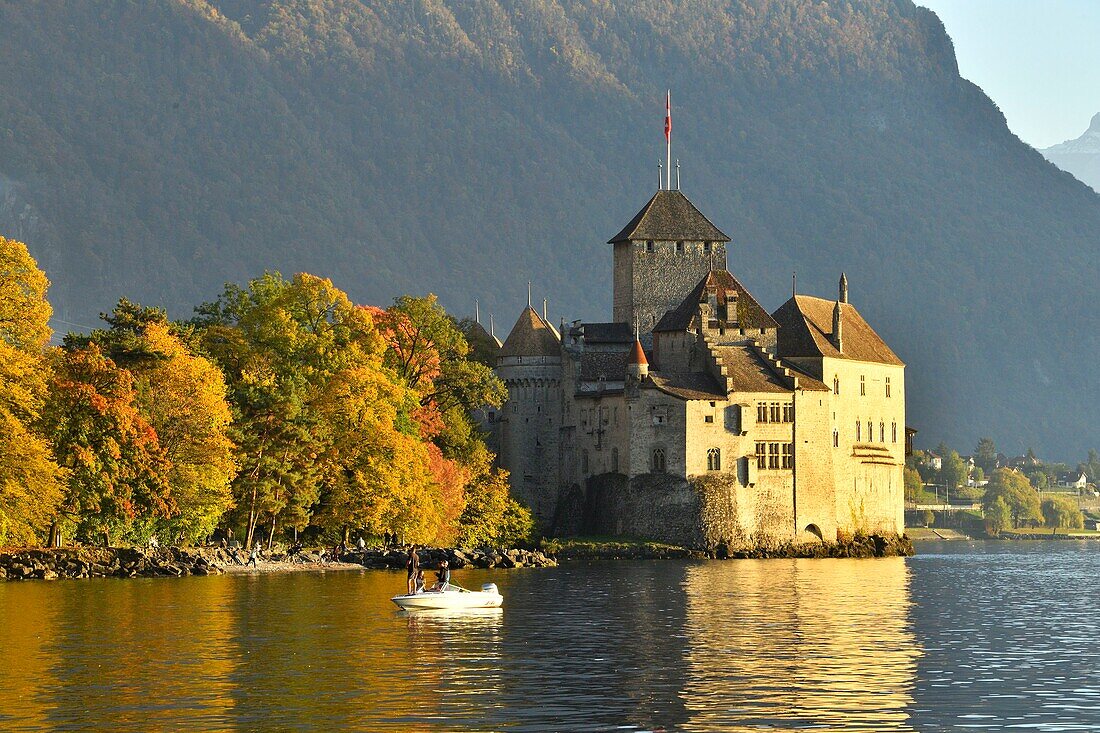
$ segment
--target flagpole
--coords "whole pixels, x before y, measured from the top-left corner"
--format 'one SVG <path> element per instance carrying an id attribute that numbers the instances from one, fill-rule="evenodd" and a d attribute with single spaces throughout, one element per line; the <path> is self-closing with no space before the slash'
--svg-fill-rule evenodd
<path id="1" fill-rule="evenodd" d="M 666 188 L 671 190 L 671 175 L 672 171 L 671 164 L 671 118 L 670 95 L 670 90 L 667 90 L 666 95 L 666 179 L 667 181 Z"/>

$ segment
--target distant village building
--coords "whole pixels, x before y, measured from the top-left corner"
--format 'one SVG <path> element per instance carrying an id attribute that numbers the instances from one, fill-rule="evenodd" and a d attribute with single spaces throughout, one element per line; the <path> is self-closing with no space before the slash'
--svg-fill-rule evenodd
<path id="1" fill-rule="evenodd" d="M 726 268 L 729 239 L 679 191 L 662 188 L 610 242 L 613 261 L 613 310 L 610 322 L 553 325 L 528 302 L 499 351 L 496 371 L 508 388 L 508 400 L 491 423 L 500 464 L 510 471 L 514 495 L 531 508 L 546 533 L 624 535 L 702 547 L 746 547 L 835 538 L 860 532 L 898 534 L 903 531 L 903 470 L 906 442 L 904 365 L 849 301 L 848 282 L 842 274 L 835 298 L 796 294 L 770 314 Z"/>

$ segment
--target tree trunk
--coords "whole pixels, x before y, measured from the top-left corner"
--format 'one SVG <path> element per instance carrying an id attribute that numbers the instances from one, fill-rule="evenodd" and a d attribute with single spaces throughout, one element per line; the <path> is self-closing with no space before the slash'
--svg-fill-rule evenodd
<path id="1" fill-rule="evenodd" d="M 257 492 L 255 485 L 252 490 L 250 509 L 248 523 L 245 550 L 251 550 L 255 530 L 257 521 L 257 513 L 255 508 L 256 504 Z"/>
<path id="2" fill-rule="evenodd" d="M 60 531 L 56 521 L 50 525 L 49 532 L 48 546 L 52 548 L 60 547 Z"/>
<path id="3" fill-rule="evenodd" d="M 275 533 L 276 527 L 276 517 L 273 513 L 272 517 L 271 524 L 267 546 L 267 550 L 270 554 L 273 544 L 273 537 Z"/>

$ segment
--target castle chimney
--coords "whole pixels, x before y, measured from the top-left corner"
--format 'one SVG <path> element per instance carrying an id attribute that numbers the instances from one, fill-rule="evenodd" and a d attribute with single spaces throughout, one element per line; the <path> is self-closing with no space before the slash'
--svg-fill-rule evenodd
<path id="1" fill-rule="evenodd" d="M 839 299 L 835 304 L 833 312 L 832 337 L 833 343 L 839 352 L 843 352 L 842 339 L 842 319 L 841 302 Z"/>
<path id="2" fill-rule="evenodd" d="M 848 303 L 848 284 L 846 274 L 842 272 L 839 285 L 839 303 Z"/>

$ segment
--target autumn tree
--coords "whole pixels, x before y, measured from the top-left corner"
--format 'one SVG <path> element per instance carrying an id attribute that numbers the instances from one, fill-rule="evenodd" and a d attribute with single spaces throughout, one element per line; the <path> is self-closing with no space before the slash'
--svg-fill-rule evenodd
<path id="1" fill-rule="evenodd" d="M 288 281 L 277 273 L 268 273 L 242 287 L 230 283 L 217 301 L 200 306 L 192 323 L 203 348 L 220 366 L 226 378 L 233 417 L 232 433 L 240 469 L 232 485 L 239 520 L 246 528 L 246 545 L 251 546 L 258 527 L 264 523 L 270 545 L 278 522 L 300 529 L 308 523 L 311 509 L 318 500 L 324 465 L 320 458 L 326 452 L 329 434 L 316 403 L 332 375 L 353 367 L 380 368 L 383 344 L 367 311 L 354 304 L 328 280 L 301 273 Z"/>
<path id="2" fill-rule="evenodd" d="M 140 414 L 131 374 L 106 357 L 95 343 L 85 348 L 64 350 L 58 356 L 42 421 L 52 441 L 57 462 L 67 471 L 67 489 L 61 505 L 62 514 L 76 523 L 78 536 L 87 539 L 122 537 L 133 531 L 146 535 L 156 521 L 169 519 L 177 513 L 169 482 L 170 464 L 153 428 Z"/>
<path id="3" fill-rule="evenodd" d="M 392 377 L 392 373 L 372 367 L 358 367 L 341 371 L 331 379 L 317 405 L 329 435 L 319 509 L 313 523 L 325 529 L 346 533 L 351 527 L 375 535 L 393 531 L 411 542 L 424 543 L 436 538 L 443 525 L 442 495 L 432 470 L 429 444 L 422 440 L 417 426 L 409 414 L 418 407 L 417 394 Z"/>
<path id="4" fill-rule="evenodd" d="M 45 353 L 51 334 L 48 323 L 52 311 L 46 299 L 48 280 L 22 243 L 0 237 L 0 546 L 13 543 L 30 544 L 42 539 L 55 514 L 62 492 L 62 474 L 52 457 L 47 441 L 36 427 L 46 393 L 48 369 Z"/>
<path id="5" fill-rule="evenodd" d="M 231 419 L 224 380 L 219 368 L 185 344 L 186 333 L 179 325 L 171 323 L 162 309 L 143 307 L 122 298 L 113 311 L 102 316 L 109 326 L 86 335 L 71 334 L 65 338 L 67 347 L 74 348 L 94 342 L 117 364 L 126 366 L 133 376 L 139 411 L 154 429 L 170 465 L 168 477 L 177 510 L 172 519 L 158 521 L 157 533 L 173 539 L 198 540 L 208 535 L 231 504 L 230 482 L 236 473 L 233 445 L 228 436 Z"/>
<path id="6" fill-rule="evenodd" d="M 507 471 L 496 469 L 479 477 L 470 488 L 468 500 L 460 521 L 461 532 L 459 538 L 460 545 L 469 547 L 486 546 L 507 547 L 530 539 L 535 530 L 534 521 L 530 511 L 510 496 Z"/>

